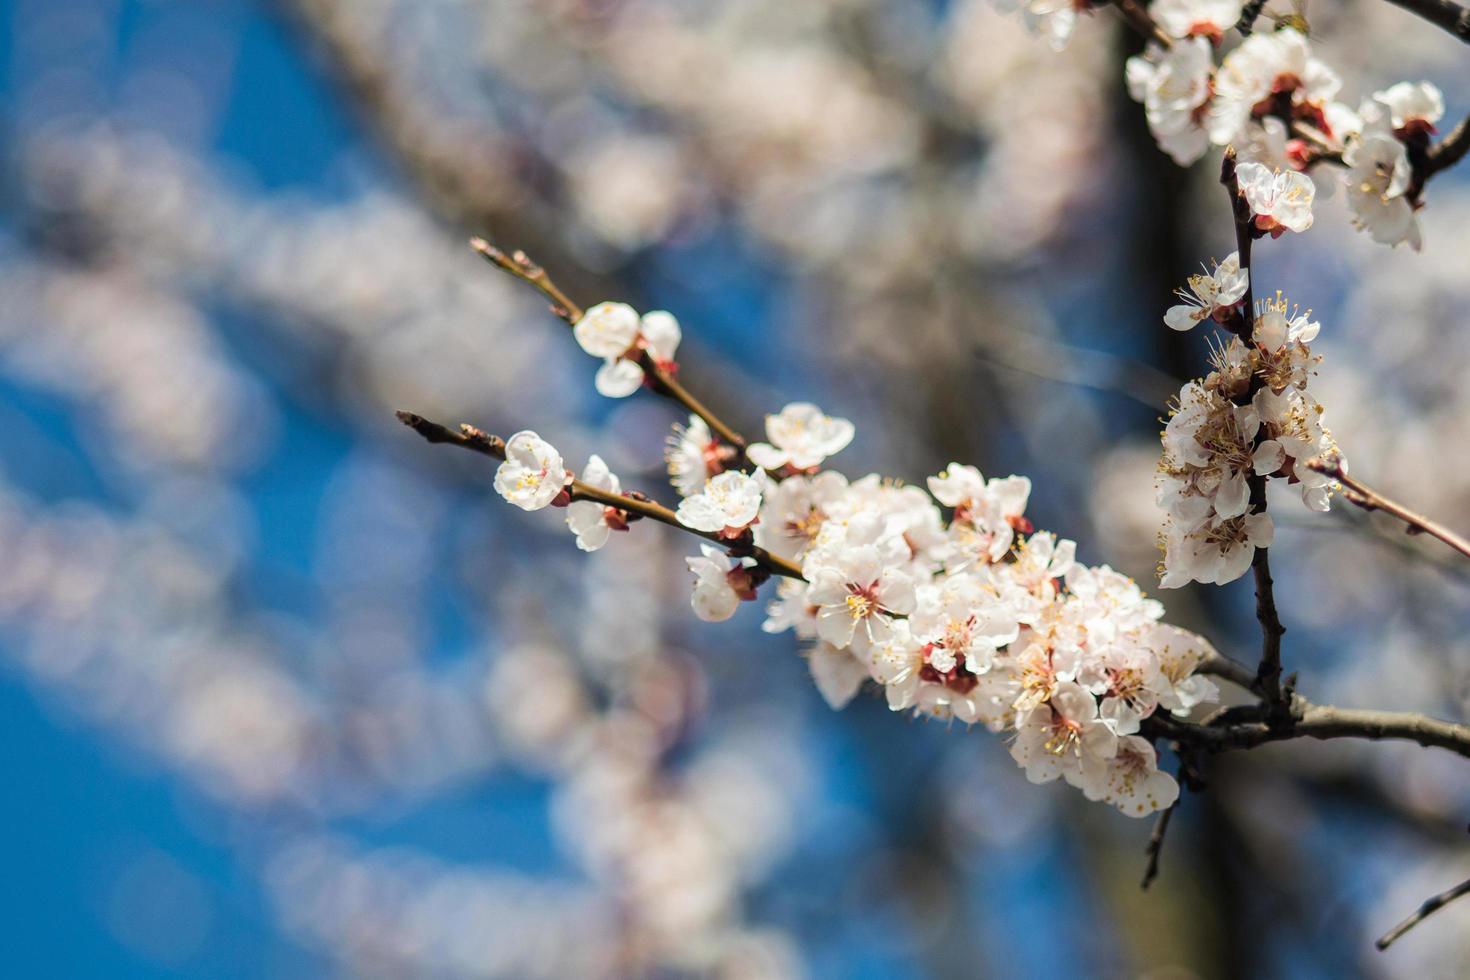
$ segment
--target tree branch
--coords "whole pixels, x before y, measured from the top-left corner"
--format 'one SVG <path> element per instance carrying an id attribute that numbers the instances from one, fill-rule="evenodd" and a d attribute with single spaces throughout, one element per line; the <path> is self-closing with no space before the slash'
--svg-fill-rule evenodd
<path id="1" fill-rule="evenodd" d="M 1159 814 L 1155 821 L 1145 852 L 1147 860 L 1144 874 L 1140 884 L 1141 890 L 1147 890 L 1158 875 L 1160 857 L 1164 841 L 1172 820 L 1173 815 L 1179 804 L 1183 791 L 1181 787 L 1181 796 Z"/>
<path id="2" fill-rule="evenodd" d="M 1144 37 L 1154 41 L 1167 49 L 1172 47 L 1173 39 L 1160 28 L 1143 5 L 1136 0 L 1110 0 L 1120 12 L 1129 25 Z"/>
<path id="3" fill-rule="evenodd" d="M 1470 116 L 1460 122 L 1447 136 L 1429 148 L 1423 166 L 1423 180 L 1453 166 L 1462 160 L 1470 150 Z"/>
<path id="4" fill-rule="evenodd" d="M 690 528 L 679 521 L 675 512 L 641 495 L 611 493 L 573 478 L 568 488 L 571 501 L 591 501 L 665 524 L 710 541 L 729 550 L 732 557 L 751 557 L 773 574 L 804 581 L 801 569 L 793 563 L 756 546 L 723 538 L 717 533 L 700 531 Z M 398 411 L 397 418 L 432 444 L 444 443 L 456 446 L 499 460 L 505 460 L 505 440 L 464 423 L 457 431 L 410 412 Z"/>
<path id="5" fill-rule="evenodd" d="M 471 247 L 494 266 L 537 289 L 551 300 L 553 312 L 570 326 L 574 326 L 584 315 L 583 309 L 570 299 L 552 280 L 546 271 L 521 250 L 508 254 L 482 238 L 477 237 L 470 240 Z M 651 381 L 650 387 L 655 391 L 679 403 L 688 411 L 704 420 L 719 438 L 743 453 L 747 443 L 741 435 L 719 418 L 679 382 L 672 372 L 659 363 L 647 350 L 640 349 L 632 356 Z"/>
<path id="6" fill-rule="evenodd" d="M 1379 951 L 1383 951 L 1430 915 L 1457 899 L 1470 893 L 1470 879 L 1425 900 L 1416 911 L 1375 941 L 1375 946 Z"/>
<path id="7" fill-rule="evenodd" d="M 1389 3 L 1396 5 L 1443 29 L 1461 41 L 1470 44 L 1470 10 L 1451 0 L 1388 0 Z"/>
<path id="8" fill-rule="evenodd" d="M 1344 498 L 1366 511 L 1382 511 L 1405 523 L 1409 534 L 1429 534 L 1470 559 L 1470 541 L 1442 525 L 1392 500 L 1348 474 L 1340 459 L 1318 457 L 1306 462 L 1308 468 L 1339 481 L 1345 487 Z"/>
<path id="9" fill-rule="evenodd" d="M 1193 724 L 1158 713 L 1150 718 L 1158 732 L 1178 741 L 1212 753 L 1253 748 L 1267 743 L 1305 738 L 1324 740 L 1348 738 L 1376 741 L 1385 740 L 1410 741 L 1426 747 L 1443 748 L 1470 759 L 1470 727 L 1431 718 L 1422 714 L 1316 705 L 1293 693 L 1290 698 L 1290 712 L 1283 718 L 1270 718 L 1270 708 L 1254 709 L 1248 706 L 1223 714 L 1210 724 Z"/>

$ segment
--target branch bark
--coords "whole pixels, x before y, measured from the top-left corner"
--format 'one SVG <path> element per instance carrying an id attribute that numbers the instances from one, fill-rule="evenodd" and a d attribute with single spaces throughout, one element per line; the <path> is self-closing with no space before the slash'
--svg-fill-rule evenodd
<path id="1" fill-rule="evenodd" d="M 1308 468 L 1339 481 L 1345 488 L 1344 499 L 1367 511 L 1382 511 L 1405 523 L 1409 534 L 1427 534 L 1438 539 L 1466 557 L 1470 559 L 1470 541 L 1441 524 L 1415 512 L 1350 476 L 1340 460 L 1316 458 L 1307 462 Z"/>
<path id="2" fill-rule="evenodd" d="M 804 581 L 801 569 L 793 563 L 756 546 L 723 538 L 717 533 L 700 531 L 690 528 L 679 521 L 674 511 L 641 495 L 615 494 L 574 479 L 567 485 L 571 501 L 592 501 L 665 524 L 714 543 L 729 550 L 732 557 L 750 557 L 773 574 Z M 505 459 L 505 444 L 503 440 L 465 423 L 457 431 L 413 413 L 399 410 L 396 417 L 430 443 L 454 445 L 498 460 Z"/>
<path id="3" fill-rule="evenodd" d="M 508 254 L 482 238 L 477 237 L 470 240 L 471 247 L 491 264 L 510 275 L 533 286 L 551 300 L 553 312 L 572 328 L 582 317 L 585 311 L 560 289 L 542 267 L 521 250 Z M 650 380 L 651 389 L 673 400 L 704 421 L 716 435 L 743 455 L 747 442 L 744 437 L 718 417 L 676 379 L 673 373 L 642 348 L 629 356 L 634 358 Z"/>
<path id="4" fill-rule="evenodd" d="M 1459 884 L 1425 900 L 1417 910 L 1377 940 L 1374 944 L 1379 951 L 1383 951 L 1430 915 L 1457 899 L 1470 893 L 1470 878 Z"/>

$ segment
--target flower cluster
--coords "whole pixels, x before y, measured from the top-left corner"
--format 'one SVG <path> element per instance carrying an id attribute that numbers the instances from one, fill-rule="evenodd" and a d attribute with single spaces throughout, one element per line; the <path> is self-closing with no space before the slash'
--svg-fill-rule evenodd
<path id="1" fill-rule="evenodd" d="M 1064 781 L 1137 816 L 1169 806 L 1178 796 L 1178 783 L 1161 769 L 1143 723 L 1159 709 L 1184 714 L 1217 692 L 1196 670 L 1214 651 L 1198 636 L 1160 622 L 1164 610 L 1131 580 L 1109 568 L 1077 563 L 1075 543 L 1035 529 L 1025 515 L 1032 484 L 1025 477 L 986 478 L 973 466 L 952 463 L 920 489 L 871 474 L 855 481 L 820 465 L 852 440 L 854 426 L 807 403 L 794 403 L 766 419 L 766 441 L 739 448 L 724 444 L 697 415 L 675 430 L 666 452 L 671 479 L 683 499 L 660 518 L 706 537 L 699 554 L 686 560 L 693 579 L 691 606 L 704 621 L 727 620 L 774 575 L 781 575 L 763 627 L 767 632 L 793 631 L 809 644 L 808 663 L 817 688 L 833 707 L 845 706 L 867 682 L 882 688 L 890 708 L 1011 733 L 1011 753 L 1033 782 Z M 529 431 L 508 439 L 495 487 L 507 500 L 527 510 L 562 505 L 579 547 L 594 551 L 631 520 L 619 503 L 620 483 L 597 456 L 574 481 L 556 450 Z M 603 303 L 577 324 L 581 345 L 606 356 L 637 342 L 629 312 Z M 1245 275 L 1228 261 L 1192 286 L 1208 310 L 1238 306 L 1233 278 Z"/>
<path id="2" fill-rule="evenodd" d="M 1194 581 L 1223 584 L 1240 577 L 1250 565 L 1256 549 L 1270 546 L 1275 530 L 1261 498 L 1252 499 L 1251 484 L 1279 476 L 1300 487 L 1305 505 L 1316 511 L 1328 510 L 1331 488 L 1329 479 L 1303 465 L 1307 459 L 1337 453 L 1330 434 L 1321 422 L 1322 407 L 1306 390 L 1318 359 L 1309 348 L 1321 325 L 1293 308 L 1280 296 L 1256 303 L 1249 344 L 1234 335 L 1214 353 L 1210 375 L 1183 385 L 1163 434 L 1156 501 L 1169 517 L 1160 543 L 1163 551 L 1161 587 L 1172 588 Z M 1210 276 L 1211 283 L 1193 288 L 1202 296 L 1219 287 Z M 1172 327 L 1177 318 L 1165 317 Z"/>
<path id="3" fill-rule="evenodd" d="M 640 360 L 644 351 L 660 368 L 675 370 L 674 358 L 683 335 L 677 320 L 666 311 L 652 311 L 641 316 L 631 307 L 623 303 L 603 302 L 586 311 L 573 327 L 574 337 L 585 352 L 605 360 L 595 378 L 596 390 L 604 396 L 619 398 L 633 394 L 645 382 L 645 372 Z"/>
<path id="4" fill-rule="evenodd" d="M 1149 10 L 1163 31 L 1176 39 L 1168 48 L 1156 43 L 1127 63 L 1126 78 L 1131 97 L 1143 105 L 1147 122 L 1160 148 L 1182 166 L 1199 160 L 1211 145 L 1235 148 L 1242 162 L 1239 182 L 1257 220 L 1258 232 L 1276 235 L 1309 227 L 1315 192 L 1330 193 L 1335 180 L 1324 164 L 1344 166 L 1348 205 L 1355 225 L 1383 244 L 1407 242 L 1416 250 L 1422 241 L 1415 216 L 1424 179 L 1415 169 L 1445 109 L 1440 91 L 1432 84 L 1401 82 L 1374 94 L 1356 109 L 1336 99 L 1343 83 L 1335 71 L 1315 55 L 1305 34 L 1291 26 L 1251 34 L 1216 62 L 1216 55 L 1242 6 L 1233 0 L 1155 0 Z"/>
<path id="5" fill-rule="evenodd" d="M 505 445 L 494 488 L 525 511 L 562 504 L 579 547 L 592 551 L 638 516 L 652 516 L 707 539 L 686 562 L 692 575 L 691 608 L 703 621 L 727 620 L 779 575 L 763 627 L 769 633 L 792 631 L 806 643 L 811 676 L 831 707 L 846 705 L 867 682 L 882 688 L 890 709 L 982 726 L 1010 735 L 1010 753 L 1033 783 L 1065 780 L 1091 798 L 1140 816 L 1174 804 L 1180 785 L 1160 768 L 1147 721 L 1161 710 L 1184 715 L 1218 692 L 1197 670 L 1215 654 L 1204 638 L 1160 622 L 1164 609 L 1122 574 L 1076 561 L 1076 544 L 1034 527 L 1026 515 L 1031 481 L 1019 476 L 988 480 L 975 467 L 953 462 L 921 488 L 872 475 L 852 480 L 821 465 L 853 440 L 853 425 L 802 402 L 766 417 L 766 441 L 745 445 L 704 413 L 691 415 L 666 444 L 668 474 L 682 501 L 670 511 L 640 494 L 626 494 L 600 457 L 592 457 L 580 481 L 572 478 L 556 450 L 532 432 L 517 432 Z M 1208 504 L 1242 517 L 1248 500 L 1238 454 L 1255 473 L 1289 472 L 1311 431 L 1296 424 L 1305 400 L 1306 344 L 1317 327 L 1270 304 L 1261 309 L 1253 351 L 1231 348 L 1187 417 L 1222 414 L 1220 440 L 1231 439 L 1230 473 L 1217 464 L 1213 484 L 1191 475 L 1191 487 L 1209 493 Z M 1249 277 L 1232 255 L 1193 281 L 1184 306 L 1169 313 L 1177 330 L 1207 319 L 1242 321 Z M 582 347 L 609 360 L 608 371 L 648 339 L 648 319 L 616 304 L 599 304 L 572 326 Z M 1188 463 L 1209 464 L 1208 450 L 1190 449 Z M 1183 448 L 1186 413 L 1169 436 Z M 1236 405 L 1247 388 L 1257 397 L 1249 407 Z"/>
<path id="6" fill-rule="evenodd" d="M 1023 515 L 1031 485 L 1023 477 L 984 480 L 976 468 L 955 463 L 928 481 L 929 493 L 871 475 L 851 482 L 833 472 L 786 478 L 766 499 L 755 536 L 763 546 L 800 559 L 804 580 L 782 580 L 764 628 L 770 633 L 791 630 L 810 643 L 809 664 L 818 687 L 834 708 L 844 705 L 869 680 L 883 687 L 890 708 L 1011 732 L 1011 754 L 1035 783 L 1064 779 L 1093 798 L 1138 816 L 1171 804 L 1178 794 L 1175 779 L 1159 770 L 1154 749 L 1139 733 L 1144 720 L 1160 708 L 1182 712 L 1215 695 L 1213 684 L 1193 673 L 1210 649 L 1198 636 L 1161 624 L 1162 606 L 1145 597 L 1134 582 L 1107 567 L 1090 568 L 1075 561 L 1075 543 L 1033 528 Z"/>
<path id="7" fill-rule="evenodd" d="M 573 476 L 565 467 L 560 453 L 534 432 L 528 430 L 515 433 L 505 443 L 504 460 L 497 469 L 494 481 L 495 490 L 508 502 L 524 510 L 533 511 L 555 506 L 566 508 L 566 522 L 575 537 L 578 548 L 589 552 L 598 550 L 606 544 L 612 531 L 626 531 L 633 516 L 618 507 L 587 499 L 572 499 Z M 616 495 L 621 493 L 621 483 L 600 457 L 593 454 L 584 470 L 580 482 L 584 487 Z"/>

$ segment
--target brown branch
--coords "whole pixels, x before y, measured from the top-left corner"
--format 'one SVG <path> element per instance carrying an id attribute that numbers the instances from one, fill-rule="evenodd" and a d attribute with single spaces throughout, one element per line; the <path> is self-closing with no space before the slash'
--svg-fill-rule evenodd
<path id="1" fill-rule="evenodd" d="M 1422 714 L 1316 705 L 1291 692 L 1289 713 L 1284 717 L 1271 717 L 1271 707 L 1234 709 L 1209 725 L 1189 723 L 1159 713 L 1149 719 L 1155 731 L 1184 744 L 1212 753 L 1253 748 L 1267 743 L 1305 738 L 1324 740 L 1346 738 L 1376 741 L 1397 740 L 1413 742 L 1426 747 L 1443 748 L 1470 759 L 1470 726 L 1434 719 Z"/>
<path id="2" fill-rule="evenodd" d="M 1176 798 L 1174 802 L 1160 813 L 1156 819 L 1145 851 L 1147 862 L 1140 886 L 1142 890 L 1147 890 L 1158 875 L 1160 857 L 1164 841 L 1180 799 Z"/>
<path id="3" fill-rule="evenodd" d="M 1451 0 L 1388 0 L 1388 2 L 1400 7 L 1443 29 L 1463 42 L 1470 44 L 1470 10 Z"/>
<path id="4" fill-rule="evenodd" d="M 674 527 L 729 549 L 732 557 L 751 557 L 774 574 L 798 580 L 805 580 L 797 565 L 762 548 L 722 538 L 718 533 L 699 531 L 688 527 L 679 521 L 674 511 L 640 495 L 619 494 L 610 492 L 573 479 L 568 487 L 571 501 L 592 501 Z M 505 460 L 505 441 L 466 423 L 457 431 L 410 412 L 400 411 L 395 414 L 405 424 L 429 442 L 450 444 L 499 460 Z"/>
<path id="5" fill-rule="evenodd" d="M 1127 23 L 1142 36 L 1156 42 L 1167 49 L 1172 47 L 1173 39 L 1160 28 L 1143 5 L 1136 0 L 1111 0 L 1112 4 L 1118 9 Z"/>
<path id="6" fill-rule="evenodd" d="M 1416 911 L 1375 941 L 1375 946 L 1379 951 L 1383 951 L 1430 915 L 1457 899 L 1470 893 L 1470 878 L 1459 884 L 1425 900 Z"/>
<path id="7" fill-rule="evenodd" d="M 1340 482 L 1345 487 L 1344 498 L 1366 511 L 1382 511 L 1405 523 L 1409 534 L 1429 534 L 1470 559 L 1470 541 L 1442 525 L 1392 500 L 1348 474 L 1340 459 L 1317 457 L 1306 462 L 1308 468 Z"/>
<path id="8" fill-rule="evenodd" d="M 1422 179 L 1426 180 L 1439 172 L 1449 168 L 1460 162 L 1470 150 L 1470 116 L 1460 122 L 1447 136 L 1429 148 L 1424 161 Z"/>
<path id="9" fill-rule="evenodd" d="M 570 326 L 574 326 L 584 315 L 583 309 L 558 288 L 547 272 L 521 250 L 508 254 L 482 238 L 477 237 L 470 240 L 471 247 L 493 265 L 516 278 L 533 286 L 551 300 L 553 312 Z M 633 356 L 652 382 L 653 390 L 677 402 L 690 412 L 702 419 L 719 438 L 743 453 L 747 443 L 744 437 L 718 417 L 675 378 L 674 374 L 663 366 L 646 350 L 639 349 Z"/>
<path id="10" fill-rule="evenodd" d="M 1257 684 L 1257 676 L 1254 669 L 1222 654 L 1211 652 L 1197 667 L 1197 672 L 1213 675 L 1229 681 L 1246 690 L 1255 692 Z"/>

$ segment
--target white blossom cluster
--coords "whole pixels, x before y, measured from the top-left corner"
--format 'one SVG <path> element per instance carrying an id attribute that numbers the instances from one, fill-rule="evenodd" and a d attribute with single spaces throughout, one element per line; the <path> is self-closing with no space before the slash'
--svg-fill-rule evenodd
<path id="1" fill-rule="evenodd" d="M 767 440 L 740 451 L 722 445 L 698 416 L 676 430 L 665 451 L 671 480 L 682 497 L 673 520 L 713 541 L 687 560 L 694 578 L 691 605 L 707 622 L 727 620 L 771 578 L 770 555 L 801 569 L 780 579 L 763 628 L 770 633 L 792 630 L 811 645 L 807 656 L 814 680 L 827 702 L 841 708 L 870 680 L 884 689 L 890 708 L 1011 732 L 1011 753 L 1033 782 L 1064 781 L 1135 816 L 1167 807 L 1177 798 L 1178 784 L 1162 770 L 1142 723 L 1161 708 L 1183 714 L 1217 694 L 1212 683 L 1194 672 L 1212 650 L 1203 638 L 1160 622 L 1164 609 L 1121 573 L 1077 563 L 1075 543 L 1035 529 L 1024 515 L 1032 485 L 1023 477 L 985 479 L 975 467 L 953 463 L 921 489 L 871 474 L 855 481 L 820 466 L 852 441 L 854 426 L 807 403 L 794 403 L 766 419 Z M 520 432 L 510 438 L 494 486 L 508 501 L 529 511 L 570 501 L 568 521 L 584 550 L 606 543 L 608 522 L 627 527 L 620 508 L 579 499 L 559 453 L 533 432 Z M 597 356 L 618 357 L 638 343 L 639 316 L 602 303 L 573 327 L 579 342 Z M 595 456 L 583 480 L 616 494 L 619 484 Z M 1199 279 L 1194 291 L 1209 304 L 1237 291 Z M 1263 314 L 1263 338 L 1275 322 L 1274 306 Z M 1280 467 L 1287 431 L 1275 442 Z M 1291 325 L 1290 340 L 1297 344 L 1305 329 Z M 1293 360 L 1283 333 L 1280 357 Z"/>
<path id="2" fill-rule="evenodd" d="M 1308 37 L 1294 26 L 1255 31 L 1221 56 L 1225 36 L 1242 14 L 1240 0 L 1157 0 L 1148 7 L 1152 18 L 1173 41 L 1167 48 L 1152 41 L 1143 55 L 1129 58 L 1125 74 L 1130 95 L 1143 106 L 1149 127 L 1160 148 L 1182 166 L 1197 162 L 1211 146 L 1235 148 L 1242 162 L 1238 177 L 1261 234 L 1307 230 L 1316 193 L 1330 194 L 1337 177 L 1325 165 L 1342 168 L 1352 221 L 1379 243 L 1392 245 L 1407 241 L 1416 251 L 1422 243 L 1417 217 L 1424 178 L 1415 172 L 1411 154 L 1425 150 L 1445 109 L 1441 92 L 1430 82 L 1400 82 L 1374 94 L 1355 109 L 1337 99 L 1343 83 L 1337 72 L 1314 54 Z M 1026 6 L 1033 19 L 1052 25 L 1045 33 L 1055 41 L 1059 33 L 1057 23 L 1075 15 L 1070 2 L 1055 11 L 1050 0 L 1033 0 Z"/>
<path id="3" fill-rule="evenodd" d="M 1185 383 L 1163 433 L 1156 501 L 1169 517 L 1162 536 L 1161 587 L 1174 588 L 1192 581 L 1222 584 L 1238 579 L 1250 565 L 1256 549 L 1270 547 L 1274 525 L 1262 502 L 1251 500 L 1250 479 L 1280 477 L 1300 487 L 1304 503 L 1315 512 L 1328 510 L 1332 482 L 1303 464 L 1314 457 L 1336 454 L 1336 447 L 1321 420 L 1323 408 L 1306 390 L 1318 359 L 1309 349 L 1321 326 L 1278 296 L 1256 303 L 1249 345 L 1235 335 L 1214 351 L 1213 370 L 1206 378 Z M 1225 321 L 1236 315 L 1243 322 L 1244 273 L 1234 252 L 1210 274 L 1192 277 L 1185 304 L 1171 309 L 1164 320 L 1176 329 L 1209 317 Z"/>
<path id="4" fill-rule="evenodd" d="M 769 632 L 792 630 L 810 643 L 809 664 L 818 688 L 835 708 L 846 704 L 869 679 L 883 687 L 890 708 L 1011 732 L 1011 753 L 1033 783 L 1062 780 L 1137 816 L 1168 806 L 1178 795 L 1177 783 L 1159 767 L 1151 742 L 1139 735 L 1142 721 L 1161 707 L 1182 713 L 1216 694 L 1212 683 L 1193 673 L 1210 649 L 1202 638 L 1159 622 L 1163 606 L 1146 598 L 1133 581 L 1105 566 L 1090 568 L 1075 561 L 1075 543 L 1033 529 L 1024 514 L 1031 483 L 1022 477 L 985 480 L 975 467 L 953 463 L 921 489 L 870 476 L 852 482 L 833 472 L 787 477 L 766 496 L 756 530 L 756 542 L 800 561 L 804 580 L 782 579 L 764 627 Z"/>

